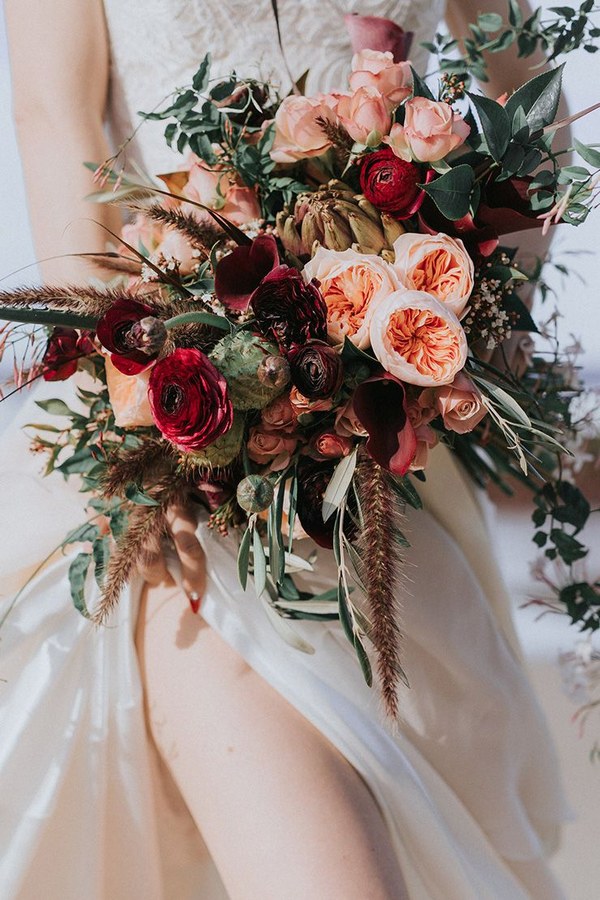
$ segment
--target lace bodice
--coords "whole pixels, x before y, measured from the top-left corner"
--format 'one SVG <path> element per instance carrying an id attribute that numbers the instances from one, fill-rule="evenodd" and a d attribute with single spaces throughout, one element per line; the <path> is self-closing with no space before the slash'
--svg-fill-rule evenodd
<path id="1" fill-rule="evenodd" d="M 210 49 L 213 60 L 213 74 L 222 77 L 235 68 L 239 74 L 273 79 L 287 91 L 289 83 L 279 48 L 271 0 L 255 0 L 251 5 L 245 0 L 104 0 L 111 55 L 111 79 L 107 121 L 116 147 L 131 134 L 139 121 L 137 114 L 140 110 L 147 112 L 159 106 L 173 88 L 187 86 L 203 55 Z M 416 69 L 423 69 L 426 54 L 418 44 L 432 35 L 443 13 L 444 0 L 280 0 L 278 5 L 283 42 L 288 63 L 295 78 L 308 69 L 307 91 L 344 89 L 352 51 L 343 18 L 348 12 L 387 17 L 415 34 L 411 58 Z M 128 158 L 137 162 L 149 173 L 172 170 L 178 163 L 177 156 L 164 145 L 163 123 L 145 123 L 128 148 Z"/>

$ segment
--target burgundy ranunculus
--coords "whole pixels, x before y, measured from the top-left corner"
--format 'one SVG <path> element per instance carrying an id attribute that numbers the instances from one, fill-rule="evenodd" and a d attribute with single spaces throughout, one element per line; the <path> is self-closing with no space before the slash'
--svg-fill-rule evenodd
<path id="1" fill-rule="evenodd" d="M 132 328 L 143 319 L 155 316 L 155 310 L 148 306 L 132 299 L 122 299 L 115 302 L 111 307 L 97 323 L 96 332 L 99 341 L 111 354 L 111 360 L 114 366 L 122 373 L 128 375 L 135 375 L 147 368 L 156 357 L 158 353 L 148 353 L 141 349 L 132 335 Z"/>
<path id="2" fill-rule="evenodd" d="M 360 170 L 360 182 L 362 193 L 377 209 L 399 220 L 404 220 L 415 214 L 425 198 L 425 192 L 418 186 L 424 179 L 422 168 L 414 163 L 399 159 L 389 147 L 369 154 L 363 158 Z"/>
<path id="3" fill-rule="evenodd" d="M 233 421 L 233 408 L 228 395 L 226 380 L 202 352 L 194 348 L 178 348 L 173 353 L 157 362 L 151 372 L 148 388 L 148 396 L 154 421 L 165 438 L 181 449 L 187 451 L 201 450 L 229 430 Z"/>
<path id="4" fill-rule="evenodd" d="M 228 308 L 242 311 L 247 309 L 252 294 L 264 277 L 279 265 L 279 255 L 275 238 L 271 235 L 259 235 L 251 243 L 238 246 L 232 252 L 221 258 L 216 267 L 215 278 L 215 292 L 219 300 Z"/>
<path id="5" fill-rule="evenodd" d="M 332 347 L 321 341 L 313 340 L 302 346 L 295 347 L 288 353 L 292 382 L 301 394 L 308 399 L 313 400 L 330 397 L 336 393 L 341 386 L 343 378 L 343 368 L 340 356 Z"/>
<path id="6" fill-rule="evenodd" d="M 408 417 L 405 390 L 402 382 L 386 371 L 364 381 L 355 390 L 352 401 L 356 416 L 369 435 L 366 445 L 367 451 L 378 464 L 395 475 L 405 475 L 416 453 L 417 441 L 414 429 Z"/>
<path id="7" fill-rule="evenodd" d="M 315 282 L 306 283 L 298 270 L 284 265 L 280 265 L 264 277 L 252 295 L 251 304 L 258 328 L 264 336 L 276 342 L 282 352 L 286 353 L 296 345 L 301 345 L 310 340 L 325 340 L 327 333 L 327 306 Z"/>
<path id="8" fill-rule="evenodd" d="M 60 381 L 68 379 L 76 372 L 79 359 L 94 352 L 95 348 L 91 339 L 87 333 L 80 333 L 73 328 L 55 327 L 50 337 L 42 360 L 44 381 Z"/>

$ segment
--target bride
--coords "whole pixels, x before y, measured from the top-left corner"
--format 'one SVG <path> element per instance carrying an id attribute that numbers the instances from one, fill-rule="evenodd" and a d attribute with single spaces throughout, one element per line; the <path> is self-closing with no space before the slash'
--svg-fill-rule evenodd
<path id="1" fill-rule="evenodd" d="M 1 537 L 4 615 L 0 638 L 0 780 L 2 797 L 0 881 L 4 900 L 204 898 L 358 900 L 509 900 L 562 897 L 544 861 L 556 844 L 564 806 L 547 732 L 524 673 L 480 504 L 451 458 L 438 455 L 428 473 L 427 511 L 411 516 L 404 622 L 404 659 L 413 686 L 401 698 L 402 718 L 394 735 L 383 725 L 376 697 L 363 683 L 351 649 L 335 623 L 294 624 L 317 651 L 311 656 L 292 650 L 272 629 L 255 600 L 237 584 L 234 543 L 216 538 L 201 524 L 198 545 L 184 511 L 172 522 L 189 596 L 202 595 L 201 616 L 194 616 L 174 585 L 130 586 L 110 624 L 98 630 L 71 607 L 67 574 L 75 549 L 54 553 L 65 532 L 85 520 L 82 498 L 55 475 L 44 480 L 21 426 L 44 419 L 32 400 L 57 395 L 57 386 L 46 385 L 29 400 L 2 440 L 0 487 L 6 511 Z M 40 4 L 32 0 L 6 0 L 16 117 L 39 258 L 101 248 L 104 234 L 90 218 L 115 229 L 114 211 L 82 202 L 91 189 L 83 161 L 108 157 L 103 117 L 115 147 L 134 130 L 137 110 L 151 110 L 173 87 L 185 84 L 209 48 L 215 74 L 274 74 L 288 87 L 270 0 L 127 0 L 65 0 Z M 442 0 L 329 0 L 282 1 L 279 10 L 284 49 L 294 77 L 309 69 L 308 92 L 343 85 L 352 53 L 343 14 L 355 12 L 387 17 L 415 33 L 413 63 L 424 67 L 419 42 L 431 36 L 444 10 Z M 172 170 L 178 163 L 149 123 L 127 148 L 128 160 L 153 173 Z M 513 59 L 510 74 L 493 64 L 490 89 L 496 96 L 528 79 L 526 64 Z M 81 262 L 65 258 L 41 266 L 47 281 L 86 278 Z M 447 16 L 457 34 L 478 14 L 476 2 L 455 0 Z M 313 588 L 332 584 L 332 559 L 321 551 Z"/>

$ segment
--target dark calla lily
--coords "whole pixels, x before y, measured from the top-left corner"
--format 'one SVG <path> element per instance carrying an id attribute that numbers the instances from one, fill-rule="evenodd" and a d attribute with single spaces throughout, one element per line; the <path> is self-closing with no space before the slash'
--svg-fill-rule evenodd
<path id="1" fill-rule="evenodd" d="M 264 277 L 279 265 L 279 255 L 275 238 L 271 235 L 259 235 L 250 244 L 238 246 L 230 253 L 222 258 L 217 265 L 215 275 L 215 291 L 218 298 L 229 309 L 243 311 L 247 309 L 252 294 Z"/>
<path id="2" fill-rule="evenodd" d="M 358 419 L 369 435 L 366 445 L 367 451 L 378 464 L 395 475 L 405 475 L 415 456 L 417 441 L 414 429 L 409 420 L 407 412 L 405 388 L 401 381 L 387 372 L 382 372 L 364 381 L 356 388 L 352 400 L 354 411 Z"/>

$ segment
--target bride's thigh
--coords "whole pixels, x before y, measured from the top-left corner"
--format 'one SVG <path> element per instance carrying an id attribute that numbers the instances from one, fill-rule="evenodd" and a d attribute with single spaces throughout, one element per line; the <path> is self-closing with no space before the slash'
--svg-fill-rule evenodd
<path id="1" fill-rule="evenodd" d="M 332 900 L 401 900 L 407 895 L 383 819 L 367 787 L 345 758 L 303 717 L 241 659 L 203 620 L 186 609 L 185 601 L 171 590 L 151 589 L 143 601 L 137 640 L 144 674 L 149 721 L 153 736 L 210 850 L 232 900 L 305 900 L 310 897 Z"/>

